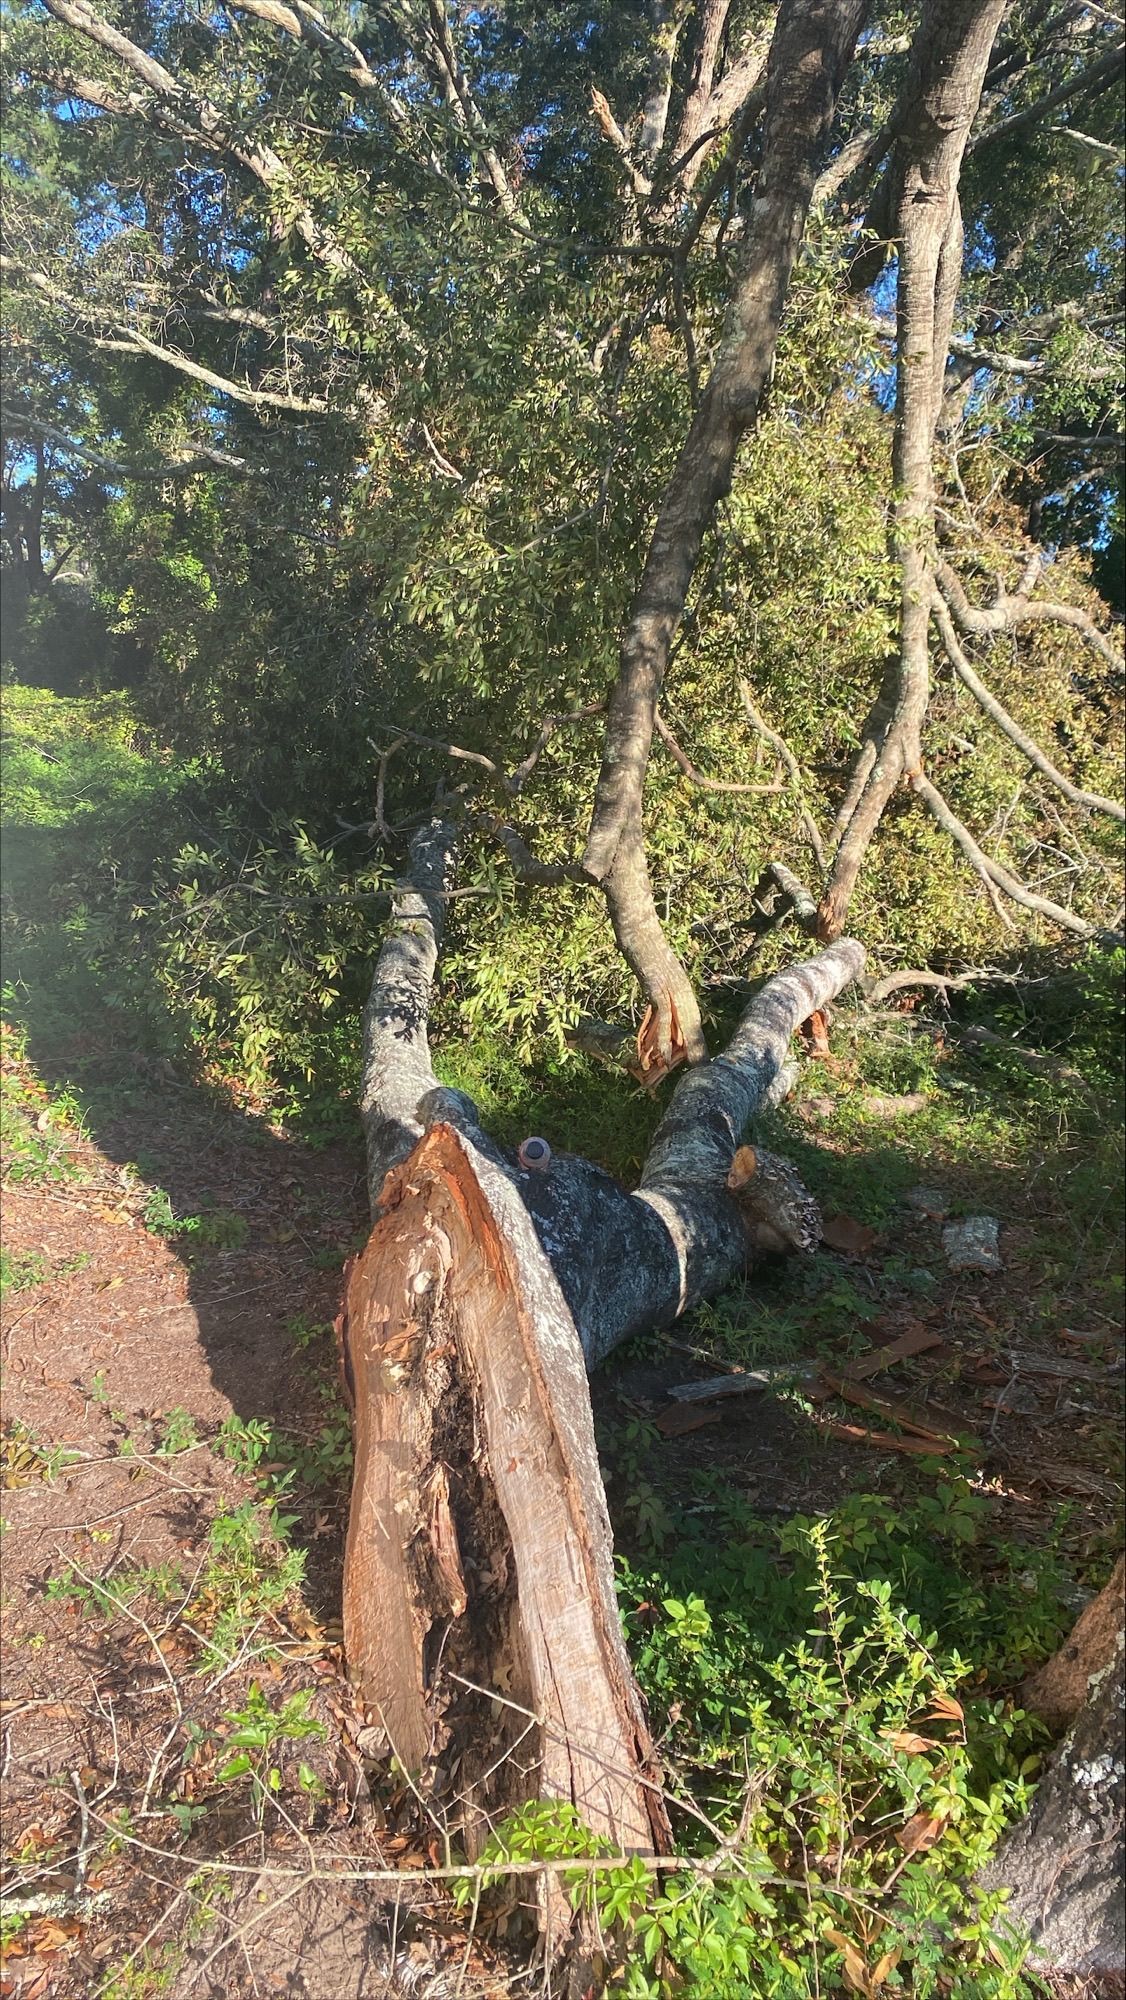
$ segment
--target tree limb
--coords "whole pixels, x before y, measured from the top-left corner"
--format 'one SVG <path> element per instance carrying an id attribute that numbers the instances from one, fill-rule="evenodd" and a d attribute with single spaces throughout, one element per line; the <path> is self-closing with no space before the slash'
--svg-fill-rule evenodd
<path id="1" fill-rule="evenodd" d="M 947 833 L 952 837 L 986 885 L 1002 892 L 1013 901 L 1077 936 L 1088 938 L 1097 935 L 1098 927 L 1076 916 L 1072 912 L 1032 891 L 1008 870 L 985 854 L 963 823 L 959 820 L 935 786 L 920 772 L 911 777 L 912 787 Z"/>
<path id="2" fill-rule="evenodd" d="M 430 999 L 444 927 L 447 898 L 453 879 L 458 847 L 458 830 L 449 822 L 434 819 L 418 830 L 411 840 L 409 872 L 395 887 L 390 920 L 381 946 L 363 1024 L 360 1112 L 368 1153 L 368 1174 L 373 1210 L 388 1170 L 406 1157 L 425 1128 L 420 1109 L 440 1088 L 434 1075 L 428 1041 Z M 461 1099 L 461 1109 L 477 1117 L 467 1099 Z"/>
<path id="3" fill-rule="evenodd" d="M 1078 805 L 1103 812 L 1121 822 L 1126 822 L 1126 808 L 1111 799 L 1087 791 L 1073 783 L 1054 765 L 1035 741 L 1025 732 L 980 679 L 959 643 L 953 620 L 944 597 L 936 591 L 933 601 L 933 612 L 950 663 L 958 677 L 1002 732 L 1042 774 L 1066 797 Z"/>
<path id="4" fill-rule="evenodd" d="M 1028 595 L 1035 572 L 1031 567 L 1017 592 L 1010 594 L 1001 587 L 992 606 L 980 608 L 971 603 L 953 567 L 940 556 L 935 563 L 935 580 L 959 631 L 974 636 L 989 636 L 1013 631 L 1026 624 L 1036 622 L 1057 623 L 1078 631 L 1112 668 L 1121 669 L 1122 657 L 1082 608 L 1045 600 L 1034 600 Z"/>
<path id="5" fill-rule="evenodd" d="M 622 645 L 620 667 L 608 710 L 604 753 L 588 835 L 584 865 L 603 886 L 618 942 L 647 994 L 658 1024 L 658 1046 L 666 1059 L 672 1054 L 675 1020 L 691 1058 L 700 1059 L 704 1046 L 695 994 L 660 928 L 645 862 L 642 825 L 642 794 L 661 687 L 706 529 L 731 480 L 741 439 L 755 420 L 774 351 L 783 303 L 811 201 L 818 157 L 834 115 L 837 92 L 852 55 L 865 0 L 783 0 L 769 57 L 764 151 L 753 214 L 722 342 L 690 430 L 660 505 L 639 589 Z"/>
<path id="6" fill-rule="evenodd" d="M 115 479 L 152 480 L 189 477 L 197 473 L 217 469 L 239 473 L 254 470 L 246 460 L 219 448 L 203 445 L 187 447 L 173 457 L 155 465 L 143 465 L 112 459 L 26 411 L 9 409 L 8 422 L 31 428 L 72 455 L 92 464 Z"/>
<path id="7" fill-rule="evenodd" d="M 1061 104 L 1082 93 L 1099 94 L 1113 85 L 1120 73 L 1125 43 L 1120 42 L 1083 69 L 1080 73 L 1023 109 L 997 121 L 970 140 L 967 151 L 973 152 L 1003 136 L 1009 136 L 1037 122 Z"/>
<path id="8" fill-rule="evenodd" d="M 428 41 L 447 87 L 447 100 L 462 133 L 478 154 L 505 219 L 524 230 L 529 225 L 520 207 L 503 164 L 491 141 L 487 128 L 459 58 L 444 0 L 429 0 L 429 30 Z"/>
<path id="9" fill-rule="evenodd" d="M 0 256 L 0 274 L 19 278 L 73 316 L 80 332 L 103 351 L 142 354 L 157 360 L 214 391 L 254 408 L 274 408 L 305 415 L 326 413 L 330 405 L 322 398 L 301 398 L 256 388 L 221 375 L 177 351 L 153 341 L 137 327 L 117 327 L 106 310 L 70 296 L 43 273 L 32 271 L 5 256 Z M 113 327 L 111 335 L 84 331 L 82 321 L 92 327 Z"/>
<path id="10" fill-rule="evenodd" d="M 896 409 L 893 455 L 894 507 L 892 537 L 900 583 L 898 654 L 885 671 L 884 682 L 867 724 L 833 864 L 820 907 L 822 935 L 832 937 L 841 931 L 860 867 L 886 807 L 901 779 L 922 771 L 922 731 L 930 696 L 928 643 L 934 522 L 933 450 L 962 259 L 963 235 L 958 190 L 962 159 L 1006 0 L 934 0 L 925 9 L 917 32 L 913 62 L 917 95 L 913 114 L 906 113 L 888 185 L 899 188 L 894 233 L 900 245 L 897 299 Z"/>

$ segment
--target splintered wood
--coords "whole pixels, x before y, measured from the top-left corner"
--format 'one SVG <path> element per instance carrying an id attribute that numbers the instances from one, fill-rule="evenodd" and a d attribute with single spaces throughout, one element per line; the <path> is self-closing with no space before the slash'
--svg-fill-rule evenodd
<path id="1" fill-rule="evenodd" d="M 671 1842 L 647 1723 L 622 1640 L 614 1592 L 610 1528 L 596 1454 L 583 1354 L 568 1308 L 519 1195 L 504 1172 L 447 1124 L 428 1132 L 382 1190 L 382 1214 L 362 1255 L 350 1265 L 340 1329 L 345 1370 L 354 1404 L 355 1467 L 344 1584 L 345 1640 L 350 1669 L 375 1726 L 442 1822 L 475 1857 L 498 1818 L 535 1793 L 573 1801 L 588 1826 L 631 1851 L 665 1851 Z"/>

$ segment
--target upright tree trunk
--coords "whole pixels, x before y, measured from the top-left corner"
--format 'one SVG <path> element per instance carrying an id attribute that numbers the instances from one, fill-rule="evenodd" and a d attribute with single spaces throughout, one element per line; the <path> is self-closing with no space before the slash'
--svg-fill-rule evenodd
<path id="1" fill-rule="evenodd" d="M 769 57 L 763 159 L 726 331 L 687 438 L 660 503 L 644 571 L 621 649 L 619 672 L 609 706 L 603 758 L 583 861 L 603 887 L 616 939 L 654 1009 L 656 1051 L 666 1065 L 682 1053 L 699 1062 L 706 1054 L 695 995 L 682 966 L 665 937 L 654 904 L 643 842 L 643 787 L 660 691 L 706 529 L 730 484 L 740 442 L 757 415 L 774 354 L 782 310 L 840 88 L 864 16 L 866 0 L 782 0 Z"/>
<path id="2" fill-rule="evenodd" d="M 933 588 L 933 448 L 962 259 L 962 228 L 958 192 L 961 163 L 995 37 L 1008 0 L 930 0 L 919 28 L 914 54 L 917 99 L 906 119 L 892 168 L 899 258 L 897 305 L 897 395 L 893 463 L 895 493 L 893 545 L 901 579 L 898 652 L 888 665 L 836 824 L 837 850 L 819 912 L 820 933 L 829 938 L 840 933 L 863 858 L 899 780 L 922 773 L 921 734 L 930 696 L 928 634 Z"/>
<path id="3" fill-rule="evenodd" d="M 632 1331 L 667 1322 L 746 1267 L 759 1246 L 806 1248 L 818 1237 L 813 1203 L 787 1164 L 744 1147 L 732 1169 L 748 1117 L 776 1091 L 793 1029 L 861 971 L 863 950 L 848 940 L 772 980 L 750 1004 L 725 1054 L 689 1073 L 671 1099 L 632 1195 L 593 1163 L 526 1142 L 513 1156 L 483 1133 L 470 1100 L 437 1084 L 426 1039 L 429 1000 L 456 843 L 452 829 L 437 821 L 414 836 L 411 879 L 400 885 L 366 1014 L 363 1110 L 376 1221 L 368 1247 L 350 1268 L 339 1332 L 355 1420 L 356 1460 L 345 1572 L 345 1634 L 349 1663 L 373 1721 L 446 1833 L 477 1853 L 492 1826 L 522 1800 L 540 1795 L 571 1801 L 590 1827 L 626 1850 L 660 1853 L 671 1840 L 656 1755 L 624 1648 L 615 1604 L 610 1528 L 597 1462 L 586 1374 Z"/>
<path id="4" fill-rule="evenodd" d="M 1032 1937 L 1032 1966 L 1046 1974 L 1083 1980 L 1087 1994 L 1118 2000 L 1126 1990 L 1126 1745 L 1124 1741 L 1126 1613 L 1121 1559 L 1107 1588 L 1082 1617 L 1069 1642 L 1025 1690 L 1025 1700 L 1052 1721 L 1066 1715 L 1072 1726 L 1047 1768 L 1026 1818 L 1007 1836 L 982 1878 L 984 1888 L 1011 1890 L 1005 1916 L 1016 1929 Z"/>

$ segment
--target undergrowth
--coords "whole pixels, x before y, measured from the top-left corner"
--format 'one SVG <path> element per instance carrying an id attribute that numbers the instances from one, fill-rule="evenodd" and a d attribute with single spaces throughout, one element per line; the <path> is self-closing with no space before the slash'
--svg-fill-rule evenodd
<path id="1" fill-rule="evenodd" d="M 661 1486 L 653 1428 L 636 1411 L 607 1444 L 624 1625 L 672 1787 L 678 1859 L 663 1869 L 606 1854 L 567 1805 L 529 1807 L 501 1827 L 455 1893 L 467 1911 L 503 1892 L 506 1866 L 542 1859 L 559 1868 L 573 1900 L 598 1916 L 612 1988 L 630 2000 L 806 2000 L 835 1991 L 1010 2000 L 1034 1990 L 998 1904 L 967 1886 L 1031 1793 L 1044 1743 L 1011 1692 L 1073 1622 L 1076 1579 L 1092 1580 L 1063 1515 L 1032 1545 L 1006 1539 L 969 1464 L 915 1464 L 910 1485 L 782 1519 L 742 1498 L 725 1474 L 699 1470 L 684 1493 Z M 79 1143 L 129 1091 L 137 1061 L 171 1062 L 178 1077 L 316 1143 L 353 1129 L 362 1001 L 389 876 L 384 858 L 277 814 L 241 822 L 203 764 L 167 758 L 140 735 L 123 699 L 62 702 L 37 690 L 7 689 L 8 797 L 17 839 L 8 852 L 3 918 L 10 965 L 2 1109 L 6 1180 L 34 1186 L 79 1178 Z M 904 1199 L 915 1183 L 941 1181 L 955 1213 L 989 1210 L 1013 1228 L 1035 1226 L 1023 1274 L 1022 1331 L 1059 1327 L 1076 1297 L 1111 1320 L 1122 1300 L 1113 1191 L 1120 1183 L 1121 954 L 1093 949 L 1030 985 L 969 993 L 951 1015 L 837 1010 L 829 1061 L 807 1063 L 796 1098 L 760 1123 L 759 1137 L 793 1158 L 824 1206 L 880 1233 L 864 1269 L 824 1254 L 711 1302 L 685 1331 L 721 1361 L 784 1363 L 797 1363 L 862 1347 L 877 1316 L 929 1301 L 943 1280 L 934 1240 L 904 1231 Z M 49 1600 L 80 1618 L 182 1637 L 192 1679 L 275 1657 L 305 1581 L 302 1517 L 347 1492 L 351 1427 L 328 1376 L 313 1376 L 301 1434 L 241 1413 L 207 1436 L 190 1411 L 171 1407 L 118 1449 L 166 1461 L 211 1448 L 247 1491 L 212 1517 L 187 1561 L 61 1566 L 45 1584 Z M 436 1034 L 439 1074 L 477 1099 L 484 1123 L 504 1142 L 536 1132 L 633 1180 L 662 1105 L 614 1068 L 567 1049 L 561 1007 L 540 1034 L 534 992 L 519 990 L 510 1020 L 460 939 L 451 955 Z M 216 1799 L 234 1790 L 260 1835 L 274 1808 L 310 1804 L 321 1781 L 301 1752 L 320 1729 L 304 1693 L 271 1699 L 257 1681 L 217 1724 L 184 1733 L 156 1808 L 183 1841 L 204 1839 Z M 124 1171 L 141 1222 L 190 1255 L 244 1247 L 246 1221 L 223 1208 L 188 1210 L 138 1166 Z M 4 1433 L 5 1484 L 49 1482 L 67 1468 L 65 1450 L 15 1425 Z M 30 1290 L 57 1274 L 40 1253 L 3 1251 L 4 1291 Z M 151 1993 L 178 1956 L 128 1964 L 106 1994 Z M 326 1328 L 297 1316 L 287 1337 L 315 1365 Z M 474 881 L 495 928 L 512 888 Z M 965 1046 L 957 1031 L 977 1021 L 1011 1045 Z M 713 1043 L 720 1045 L 735 1006 L 714 1002 Z M 886 1099 L 920 1100 L 889 1124 Z"/>

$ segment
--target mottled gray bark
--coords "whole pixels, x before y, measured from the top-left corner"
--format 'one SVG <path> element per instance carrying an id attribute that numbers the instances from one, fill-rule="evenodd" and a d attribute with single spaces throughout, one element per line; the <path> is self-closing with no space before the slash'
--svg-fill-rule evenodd
<path id="1" fill-rule="evenodd" d="M 1090 1681 L 1087 1701 L 1039 1785 L 1029 1814 L 1004 1842 L 981 1880 L 987 1890 L 1005 1886 L 1013 1892 L 1005 1914 L 1014 1928 L 1032 1938 L 1032 1965 L 1040 1971 L 1086 1978 L 1097 1994 L 1121 1994 L 1126 1984 L 1126 1851 L 1124 1847 L 1124 1814 L 1126 1810 L 1126 1748 L 1124 1744 L 1124 1635 L 1119 1629 L 1113 1661 Z"/>
<path id="2" fill-rule="evenodd" d="M 365 1020 L 363 1106 L 375 1224 L 365 1252 L 350 1265 L 338 1334 L 354 1419 L 355 1465 L 345 1568 L 344 1623 L 349 1669 L 386 1753 L 398 1758 L 444 1831 L 476 1855 L 496 1822 L 529 1797 L 569 1799 L 588 1825 L 626 1851 L 662 1853 L 672 1844 L 658 1758 L 622 1638 L 615 1597 L 611 1529 L 598 1464 L 586 1374 L 630 1333 L 668 1321 L 743 1270 L 761 1248 L 805 1248 L 818 1238 L 815 1207 L 787 1164 L 739 1144 L 749 1117 L 777 1094 L 794 1028 L 862 970 L 863 950 L 847 940 L 769 981 L 749 1005 L 726 1051 L 685 1076 L 662 1118 L 634 1194 L 590 1161 L 552 1151 L 540 1134 L 508 1152 L 484 1133 L 472 1102 L 436 1082 L 426 1027 L 457 837 L 435 820 L 414 835 L 409 876 L 398 886 Z M 544 1930 L 558 1942 L 572 1920 L 557 1896 L 540 1912 Z"/>
<path id="3" fill-rule="evenodd" d="M 423 1133 L 448 1124 L 517 1188 L 571 1311 L 588 1367 L 596 1367 L 624 1338 L 645 1327 L 666 1324 L 742 1272 L 764 1239 L 771 1248 L 809 1246 L 809 1198 L 783 1163 L 760 1153 L 756 1173 L 734 1196 L 726 1185 L 732 1162 L 751 1118 L 773 1096 L 795 1028 L 860 975 L 865 957 L 861 945 L 845 939 L 770 980 L 748 1005 L 725 1052 L 685 1074 L 660 1121 L 634 1194 L 591 1161 L 554 1151 L 545 1166 L 525 1166 L 485 1133 L 470 1099 L 439 1084 L 432 1067 L 427 1034 L 429 1003 L 457 840 L 452 827 L 432 821 L 412 841 L 411 878 L 399 884 L 366 1012 L 362 1105 L 373 1207 L 378 1212 L 384 1176 L 409 1155 Z"/>
<path id="4" fill-rule="evenodd" d="M 430 998 L 444 929 L 447 898 L 453 883 L 459 836 L 454 824 L 435 818 L 412 838 L 409 873 L 395 886 L 390 919 L 379 954 L 364 1020 L 360 1110 L 367 1152 L 369 1186 L 373 1208 L 387 1171 L 407 1155 L 429 1124 L 424 1108 L 439 1087 L 432 1068 L 428 1037 Z"/>

